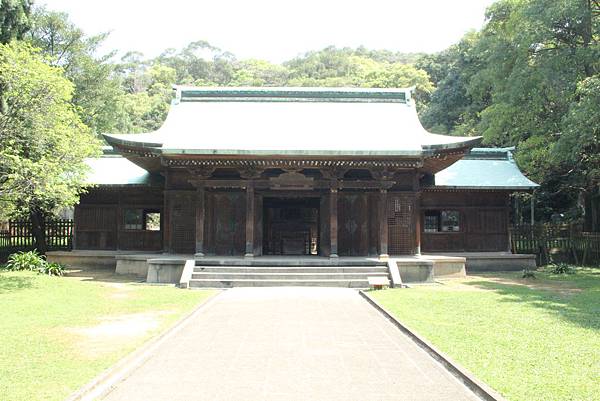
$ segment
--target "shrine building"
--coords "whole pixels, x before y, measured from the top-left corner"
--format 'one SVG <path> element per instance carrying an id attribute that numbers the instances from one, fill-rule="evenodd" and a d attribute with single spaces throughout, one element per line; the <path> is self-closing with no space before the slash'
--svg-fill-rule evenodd
<path id="1" fill-rule="evenodd" d="M 523 176 L 512 157 L 511 149 L 478 148 L 482 138 L 439 135 L 427 132 L 420 123 L 411 89 L 299 88 L 211 88 L 178 86 L 169 114 L 162 127 L 152 133 L 103 135 L 109 144 L 103 157 L 87 161 L 91 168 L 89 181 L 93 186 L 75 209 L 74 249 L 138 251 L 193 255 L 199 257 L 222 256 L 258 257 L 263 255 L 340 257 L 355 256 L 385 259 L 391 256 L 446 252 L 509 252 L 510 193 L 531 190 L 538 185 Z"/>

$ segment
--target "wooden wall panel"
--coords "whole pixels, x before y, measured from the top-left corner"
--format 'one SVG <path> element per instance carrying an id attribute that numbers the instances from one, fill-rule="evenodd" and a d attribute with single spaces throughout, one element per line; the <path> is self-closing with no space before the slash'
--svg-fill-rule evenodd
<path id="1" fill-rule="evenodd" d="M 378 255 L 379 243 L 379 193 L 377 192 L 368 192 L 369 234 L 369 244 L 368 255 Z"/>
<path id="2" fill-rule="evenodd" d="M 467 251 L 506 251 L 508 248 L 508 213 L 507 209 L 487 209 L 483 210 L 479 209 L 474 210 L 470 209 L 465 213 L 466 217 L 465 221 L 466 231 L 465 247 Z"/>
<path id="3" fill-rule="evenodd" d="M 508 251 L 508 235 L 509 201 L 507 192 L 450 191 L 446 192 L 437 191 L 433 192 L 425 191 L 422 196 L 422 215 L 427 210 L 455 210 L 460 212 L 460 231 L 451 233 L 421 233 L 423 252 L 458 252 L 462 251 L 471 252 Z"/>
<path id="4" fill-rule="evenodd" d="M 117 248 L 117 206 L 103 205 L 78 205 L 75 210 L 75 249 L 113 250 Z"/>
<path id="5" fill-rule="evenodd" d="M 170 242 L 172 251 L 176 253 L 195 253 L 195 191 L 181 191 L 183 192 L 169 193 L 169 208 L 171 229 L 170 230 Z"/>
<path id="6" fill-rule="evenodd" d="M 207 203 L 209 208 L 208 219 L 209 236 L 208 241 L 209 252 L 218 255 L 243 255 L 245 251 L 245 236 L 246 194 L 243 192 L 216 192 L 209 194 Z"/>
<path id="7" fill-rule="evenodd" d="M 369 249 L 369 227 L 368 198 L 366 193 L 340 193 L 338 201 L 338 251 L 340 256 L 364 256 L 368 255 Z"/>

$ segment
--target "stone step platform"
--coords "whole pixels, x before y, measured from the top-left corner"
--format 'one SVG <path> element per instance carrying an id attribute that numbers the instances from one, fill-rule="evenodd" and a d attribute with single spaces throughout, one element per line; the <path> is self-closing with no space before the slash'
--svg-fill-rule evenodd
<path id="1" fill-rule="evenodd" d="M 194 273 L 206 273 L 210 272 L 225 273 L 309 273 L 313 274 L 324 273 L 344 273 L 353 274 L 376 273 L 388 273 L 387 266 L 304 266 L 278 266 L 274 267 L 266 266 L 212 266 L 196 265 L 194 269 Z"/>
<path id="2" fill-rule="evenodd" d="M 311 287 L 333 287 L 356 288 L 368 288 L 368 281 L 360 279 L 345 279 L 341 280 L 323 279 L 316 280 L 312 279 L 289 279 L 291 280 L 281 279 L 276 280 L 274 279 L 265 280 L 249 279 L 237 279 L 233 280 L 221 279 L 192 279 L 189 283 L 189 288 L 222 288 L 245 287 L 302 287 L 306 286 Z"/>
<path id="3" fill-rule="evenodd" d="M 235 280 L 239 279 L 258 280 L 276 280 L 280 279 L 291 280 L 302 280 L 306 279 L 315 280 L 358 280 L 365 279 L 365 277 L 380 276 L 386 277 L 388 276 L 387 272 L 345 273 L 260 273 L 237 273 L 203 272 L 192 274 L 192 279 L 222 279 Z"/>
<path id="4" fill-rule="evenodd" d="M 312 286 L 331 287 L 368 288 L 368 276 L 388 277 L 389 272 L 386 266 L 266 266 L 200 266 L 197 261 L 189 282 L 189 287 L 198 288 L 262 287 L 287 286 Z"/>

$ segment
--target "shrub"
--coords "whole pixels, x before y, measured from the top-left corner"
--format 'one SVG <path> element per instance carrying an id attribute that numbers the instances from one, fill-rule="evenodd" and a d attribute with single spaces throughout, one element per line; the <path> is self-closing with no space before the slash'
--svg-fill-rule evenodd
<path id="1" fill-rule="evenodd" d="M 563 262 L 559 263 L 556 263 L 551 265 L 551 273 L 556 274 L 573 274 L 576 272 L 566 263 L 561 263 Z"/>
<path id="2" fill-rule="evenodd" d="M 6 269 L 12 271 L 21 271 L 25 270 L 32 271 L 37 271 L 47 263 L 44 256 L 37 253 L 34 249 L 33 251 L 23 252 L 14 253 L 9 256 L 8 261 L 6 265 Z"/>
<path id="3" fill-rule="evenodd" d="M 535 279 L 536 277 L 534 273 L 529 267 L 525 267 L 523 271 L 523 275 L 522 278 L 531 278 Z"/>
<path id="4" fill-rule="evenodd" d="M 61 264 L 46 261 L 45 256 L 39 254 L 34 250 L 27 252 L 20 252 L 11 254 L 5 267 L 6 270 L 13 271 L 34 271 L 40 274 L 46 274 L 52 276 L 63 276 L 65 268 Z"/>
<path id="5" fill-rule="evenodd" d="M 37 271 L 41 274 L 46 274 L 52 276 L 62 276 L 64 273 L 65 268 L 61 265 L 57 263 L 51 262 L 49 263 L 44 263 L 44 265 Z"/>

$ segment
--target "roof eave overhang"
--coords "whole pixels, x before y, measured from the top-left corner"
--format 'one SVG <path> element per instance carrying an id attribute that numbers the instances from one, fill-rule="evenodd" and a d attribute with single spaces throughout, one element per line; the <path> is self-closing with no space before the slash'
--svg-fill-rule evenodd
<path id="1" fill-rule="evenodd" d="M 423 190 L 481 190 L 498 191 L 521 192 L 532 191 L 539 187 L 539 185 L 531 186 L 461 186 L 439 185 L 428 187 L 424 187 Z"/>

